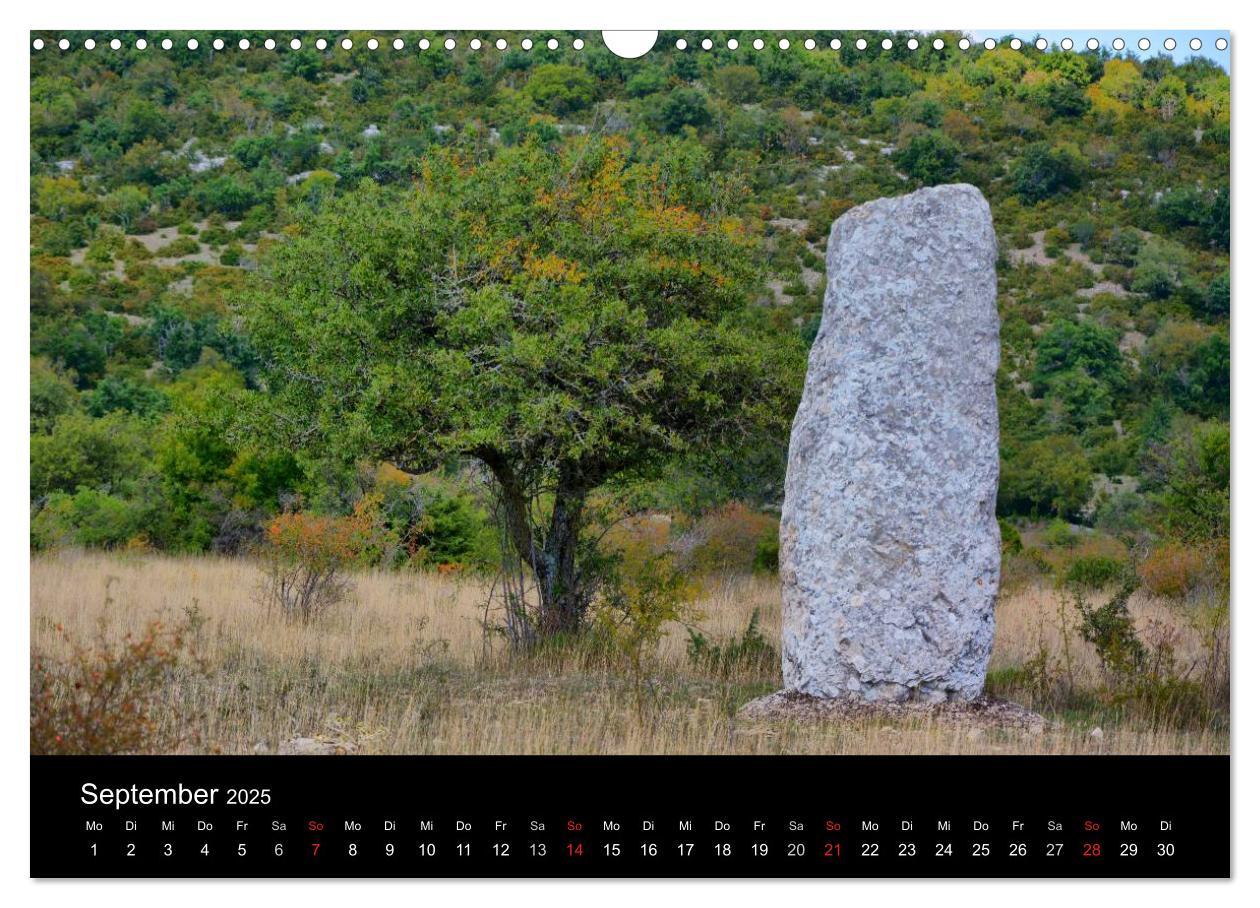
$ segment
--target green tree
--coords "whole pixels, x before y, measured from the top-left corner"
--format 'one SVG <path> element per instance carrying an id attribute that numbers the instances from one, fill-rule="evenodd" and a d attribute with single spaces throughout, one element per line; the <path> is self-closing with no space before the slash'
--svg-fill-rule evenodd
<path id="1" fill-rule="evenodd" d="M 1037 340 L 1035 366 L 1031 377 L 1034 393 L 1044 394 L 1049 391 L 1054 377 L 1075 370 L 1101 383 L 1109 393 L 1117 393 L 1125 384 L 1124 360 L 1113 332 L 1092 322 L 1061 319 L 1052 324 Z"/>
<path id="2" fill-rule="evenodd" d="M 1058 193 L 1074 189 L 1079 186 L 1086 168 L 1084 160 L 1077 149 L 1064 145 L 1052 146 L 1046 142 L 1032 144 L 1016 162 L 1011 173 L 1012 186 L 1016 195 L 1026 204 L 1032 204 L 1050 197 Z"/>
<path id="3" fill-rule="evenodd" d="M 113 413 L 99 419 L 73 412 L 61 416 L 48 434 L 32 436 L 30 445 L 31 493 L 33 500 L 57 491 L 75 493 L 81 486 L 113 492 L 139 477 L 148 469 L 150 452 L 144 424 L 124 413 Z"/>
<path id="4" fill-rule="evenodd" d="M 946 182 L 957 175 L 959 168 L 960 147 L 940 132 L 930 131 L 915 135 L 904 148 L 896 153 L 894 160 L 898 167 L 911 177 L 926 185 L 934 185 Z"/>
<path id="5" fill-rule="evenodd" d="M 1166 532 L 1173 537 L 1188 542 L 1201 542 L 1229 537 L 1230 520 L 1229 492 L 1230 488 L 1230 427 L 1226 424 L 1210 422 L 1178 434 L 1168 452 L 1168 481 L 1160 498 L 1161 514 Z"/>
<path id="6" fill-rule="evenodd" d="M 686 126 L 700 127 L 708 123 L 710 116 L 705 95 L 698 90 L 687 88 L 677 88 L 667 94 L 649 113 L 649 118 L 660 131 L 672 134 L 680 133 Z"/>
<path id="7" fill-rule="evenodd" d="M 1081 446 L 1075 437 L 1059 435 L 1038 440 L 1022 446 L 1002 459 L 999 485 L 998 508 L 1002 514 L 1030 514 L 1042 516 L 1056 516 L 1066 519 L 1076 514 L 1089 500 L 1092 490 L 1092 478 L 1090 465 Z"/>
<path id="8" fill-rule="evenodd" d="M 533 143 L 505 151 L 477 168 L 447 151 L 428 156 L 413 190 L 398 195 L 366 184 L 305 223 L 291 242 L 277 246 L 243 308 L 252 338 L 262 353 L 270 399 L 257 425 L 343 459 L 378 458 L 417 474 L 455 457 L 478 458 L 495 478 L 507 540 L 538 582 L 536 631 L 550 635 L 580 628 L 599 581 L 598 557 L 583 533 L 592 493 L 610 483 L 651 473 L 678 453 L 711 451 L 786 431 L 802 378 L 803 350 L 788 335 L 770 335 L 745 306 L 755 278 L 755 243 L 737 220 L 720 210 L 696 211 L 680 202 L 706 194 L 667 160 L 636 164 L 620 142 L 589 139 L 554 152 Z"/>
<path id="9" fill-rule="evenodd" d="M 124 185 L 106 195 L 102 200 L 101 207 L 104 215 L 127 231 L 131 230 L 135 223 L 149 209 L 149 195 L 143 188 L 131 185 Z"/>
<path id="10" fill-rule="evenodd" d="M 540 107 L 557 116 L 575 112 L 589 107 L 594 101 L 597 85 L 593 76 L 583 68 L 562 64 L 543 64 L 535 69 L 525 89 L 527 95 Z"/>
<path id="11" fill-rule="evenodd" d="M 79 395 L 73 383 L 43 357 L 30 359 L 30 432 L 41 433 L 51 430 L 57 418 L 79 408 Z"/>

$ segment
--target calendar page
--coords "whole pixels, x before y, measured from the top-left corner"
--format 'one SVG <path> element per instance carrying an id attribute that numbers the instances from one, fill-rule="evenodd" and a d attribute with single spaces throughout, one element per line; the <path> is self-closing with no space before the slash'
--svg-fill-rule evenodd
<path id="1" fill-rule="evenodd" d="M 29 34 L 30 730 L 32 877 L 63 877 L 1228 877 L 1230 873 L 1230 240 L 1231 34 L 1225 30 L 658 31 L 34 31 Z"/>

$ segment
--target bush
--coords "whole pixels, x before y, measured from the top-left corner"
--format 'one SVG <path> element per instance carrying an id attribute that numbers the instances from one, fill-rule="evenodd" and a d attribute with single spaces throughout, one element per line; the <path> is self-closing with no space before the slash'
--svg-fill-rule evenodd
<path id="1" fill-rule="evenodd" d="M 961 151 L 958 145 L 941 133 L 930 131 L 913 136 L 908 145 L 893 156 L 895 164 L 909 176 L 928 186 L 950 181 L 958 174 Z"/>
<path id="2" fill-rule="evenodd" d="M 652 123 L 659 131 L 672 134 L 681 132 L 685 126 L 699 127 L 709 123 L 710 115 L 704 94 L 696 89 L 678 88 L 665 95 L 663 99 L 650 110 L 649 117 Z"/>
<path id="3" fill-rule="evenodd" d="M 267 609 L 277 608 L 285 617 L 305 621 L 316 618 L 347 599 L 351 585 L 344 572 L 353 565 L 379 561 L 383 540 L 376 510 L 380 498 L 364 497 L 348 517 L 324 516 L 300 512 L 277 515 L 265 529 L 264 578 L 259 598 Z"/>
<path id="4" fill-rule="evenodd" d="M 34 500 L 58 491 L 73 494 L 83 487 L 104 489 L 113 492 L 142 475 L 148 468 L 150 453 L 148 442 L 149 431 L 144 423 L 128 414 L 113 412 L 99 419 L 80 413 L 67 413 L 56 420 L 50 434 L 32 436 L 30 444 L 31 495 Z"/>
<path id="5" fill-rule="evenodd" d="M 670 546 L 686 570 L 699 574 L 734 572 L 744 572 L 754 568 L 757 562 L 759 548 L 767 537 L 778 532 L 778 521 L 774 516 L 756 511 L 739 502 L 733 502 L 709 512 L 698 520 Z"/>
<path id="6" fill-rule="evenodd" d="M 544 64 L 535 68 L 525 88 L 525 93 L 537 105 L 550 113 L 559 116 L 587 108 L 594 101 L 597 84 L 593 76 L 583 68 L 561 64 Z"/>
<path id="7" fill-rule="evenodd" d="M 68 546 L 77 546 L 99 548 L 116 548 L 129 544 L 141 536 L 145 527 L 145 514 L 142 506 L 91 488 L 82 488 L 72 495 L 62 492 L 53 493 L 31 520 L 31 545 L 36 551 Z"/>
<path id="8" fill-rule="evenodd" d="M 720 643 L 714 642 L 698 630 L 689 627 L 687 653 L 689 662 L 707 673 L 727 677 L 742 671 L 759 674 L 773 671 L 778 667 L 779 656 L 772 644 L 761 634 L 759 620 L 759 610 L 755 610 L 741 635 Z"/>
<path id="9" fill-rule="evenodd" d="M 1136 583 L 1131 581 L 1126 583 L 1103 605 L 1096 608 L 1089 606 L 1080 594 L 1076 595 L 1075 604 L 1081 619 L 1081 636 L 1095 648 L 1105 671 L 1113 681 L 1132 682 L 1145 669 L 1148 659 L 1148 652 L 1138 637 L 1132 617 L 1127 608 L 1128 600 L 1136 588 Z"/>
<path id="10" fill-rule="evenodd" d="M 1205 575 L 1209 567 L 1209 561 L 1201 548 L 1174 542 L 1156 548 L 1139 565 L 1137 571 L 1143 587 L 1153 595 L 1169 598 L 1185 598 Z"/>
<path id="11" fill-rule="evenodd" d="M 1004 555 L 1019 555 L 1023 550 L 1022 538 L 1018 529 L 1012 522 L 1000 518 L 998 522 L 1000 532 L 1002 551 Z"/>
<path id="12" fill-rule="evenodd" d="M 1098 590 L 1103 589 L 1117 582 L 1123 577 L 1126 565 L 1118 559 L 1105 556 L 1083 556 L 1072 561 L 1064 575 L 1064 583 L 1070 587 L 1083 590 Z"/>
<path id="13" fill-rule="evenodd" d="M 1065 521 L 1061 519 L 1055 519 L 1048 524 L 1043 532 L 1043 538 L 1046 544 L 1052 547 L 1059 548 L 1071 547 L 1077 544 L 1078 538 L 1076 531 Z"/>
<path id="14" fill-rule="evenodd" d="M 63 628 L 57 627 L 71 653 L 64 662 L 32 652 L 30 712 L 30 750 L 32 754 L 130 754 L 146 752 L 169 752 L 179 745 L 189 722 L 169 721 L 159 724 L 153 716 L 159 707 L 168 712 L 173 708 L 171 689 L 176 670 L 191 658 L 187 641 L 190 633 L 197 629 L 193 615 L 183 626 L 167 629 L 160 620 L 151 621 L 138 637 L 128 633 L 120 641 L 110 642 L 101 631 L 94 646 L 84 646 L 70 639 Z"/>
<path id="15" fill-rule="evenodd" d="M 1002 461 L 999 489 L 999 509 L 1004 514 L 1054 515 L 1065 518 L 1074 515 L 1088 502 L 1092 492 L 1092 470 L 1077 439 L 1069 436 L 1052 436 L 1022 445 Z"/>
<path id="16" fill-rule="evenodd" d="M 1086 168 L 1084 160 L 1074 148 L 1063 146 L 1051 146 L 1045 142 L 1032 144 L 1015 164 L 1011 176 L 1015 194 L 1026 204 L 1032 204 L 1050 197 L 1060 192 L 1069 191 L 1079 186 Z"/>
<path id="17" fill-rule="evenodd" d="M 754 557 L 753 568 L 755 572 L 778 574 L 780 547 L 778 528 L 766 532 L 758 541 Z"/>
<path id="18" fill-rule="evenodd" d="M 167 257 L 180 257 L 194 255 L 200 252 L 200 243 L 194 237 L 186 236 L 181 236 L 157 250 L 159 255 Z"/>

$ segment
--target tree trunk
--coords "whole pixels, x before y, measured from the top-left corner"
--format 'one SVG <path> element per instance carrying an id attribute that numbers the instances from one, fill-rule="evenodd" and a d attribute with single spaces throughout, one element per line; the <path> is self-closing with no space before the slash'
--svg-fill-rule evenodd
<path id="1" fill-rule="evenodd" d="M 561 469 L 550 521 L 544 533 L 537 533 L 531 521 L 531 501 L 515 473 L 504 460 L 493 455 L 482 454 L 482 458 L 492 470 L 500 489 L 508 539 L 517 554 L 535 575 L 538 593 L 537 630 L 543 637 L 575 632 L 581 629 L 589 599 L 579 560 L 580 534 L 587 489 L 575 481 L 570 470 Z"/>
<path id="2" fill-rule="evenodd" d="M 582 514 L 586 494 L 584 490 L 562 488 L 556 493 L 551 522 L 546 534 L 543 553 L 537 568 L 540 594 L 540 629 L 545 636 L 579 631 L 581 627 L 588 603 L 578 560 Z"/>

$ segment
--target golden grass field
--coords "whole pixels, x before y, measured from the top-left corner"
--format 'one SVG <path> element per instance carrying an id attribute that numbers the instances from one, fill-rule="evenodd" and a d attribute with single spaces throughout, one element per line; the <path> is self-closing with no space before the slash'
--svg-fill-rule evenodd
<path id="1" fill-rule="evenodd" d="M 1228 730 L 1183 730 L 1157 722 L 1054 715 L 1049 730 L 1039 735 L 945 726 L 924 719 L 817 725 L 736 719 L 738 706 L 779 686 L 774 668 L 714 677 L 688 662 L 684 629 L 672 629 L 652 664 L 646 696 L 638 696 L 626 668 L 574 651 L 511 659 L 502 641 L 484 634 L 487 582 L 418 573 L 366 572 L 353 576 L 353 600 L 319 621 L 304 625 L 267 614 L 256 601 L 260 570 L 246 559 L 60 552 L 31 559 L 31 653 L 56 657 L 67 648 L 59 625 L 70 638 L 89 643 L 101 629 L 110 638 L 141 630 L 158 612 L 173 625 L 193 606 L 206 619 L 194 642 L 205 672 L 180 672 L 165 693 L 155 719 L 185 752 L 274 752 L 283 742 L 300 735 L 341 742 L 358 753 L 593 753 L 1227 753 Z M 1020 665 L 1043 649 L 1059 660 L 1063 654 L 1059 596 L 1054 590 L 1033 585 L 1000 597 L 993 669 Z M 711 580 L 700 603 L 698 626 L 716 641 L 740 635 L 757 608 L 766 638 L 778 645 L 780 605 L 777 580 L 765 576 Z M 1186 616 L 1139 593 L 1131 603 L 1138 626 L 1170 632 L 1181 657 L 1192 661 L 1196 637 L 1181 628 Z M 1097 659 L 1075 635 L 1068 642 L 1074 674 L 1082 685 L 1096 679 Z"/>

